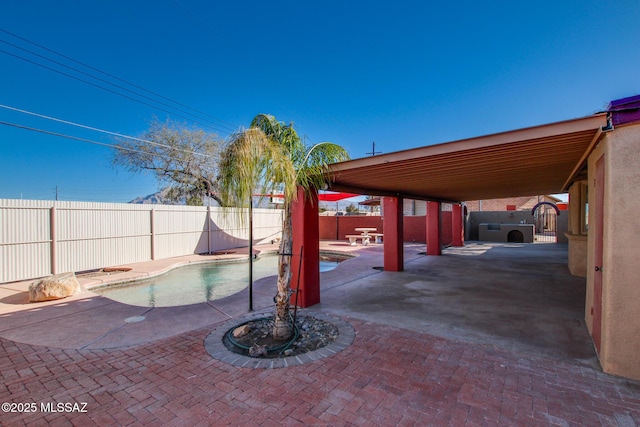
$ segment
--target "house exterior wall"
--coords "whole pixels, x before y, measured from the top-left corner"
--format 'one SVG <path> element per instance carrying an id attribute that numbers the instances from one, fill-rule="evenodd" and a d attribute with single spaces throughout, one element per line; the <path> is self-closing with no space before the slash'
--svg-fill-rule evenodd
<path id="1" fill-rule="evenodd" d="M 584 209 L 585 199 L 586 193 L 583 192 L 583 188 L 587 185 L 587 180 L 574 182 L 569 189 L 569 200 L 568 221 L 567 230 L 564 234 L 568 241 L 568 267 L 571 274 L 580 277 L 587 277 L 587 234 L 583 227 L 583 221 L 581 216 Z"/>
<path id="2" fill-rule="evenodd" d="M 559 200 L 549 196 L 525 196 L 521 197 L 517 197 L 494 199 L 470 201 L 465 202 L 468 211 L 474 212 L 485 211 L 530 210 L 539 202 L 548 202 L 555 203 Z M 515 207 L 515 209 L 508 209 L 508 207 Z"/>
<path id="3" fill-rule="evenodd" d="M 589 157 L 589 169 L 588 183 L 592 187 L 595 177 L 597 160 L 605 155 L 604 205 L 603 222 L 602 305 L 600 360 L 604 372 L 640 380 L 640 337 L 638 333 L 640 322 L 640 252 L 637 247 L 640 234 L 640 221 L 635 220 L 640 209 L 640 124 L 621 126 L 606 134 Z M 589 331 L 593 334 L 593 316 L 590 309 L 594 306 L 595 249 L 596 239 L 593 230 L 588 233 L 587 284 L 585 318 Z M 595 192 L 589 189 L 589 224 L 595 224 Z"/>

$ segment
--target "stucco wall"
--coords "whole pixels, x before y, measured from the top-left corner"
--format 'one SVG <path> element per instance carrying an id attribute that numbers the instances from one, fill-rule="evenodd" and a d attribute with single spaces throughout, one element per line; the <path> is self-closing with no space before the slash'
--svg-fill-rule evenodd
<path id="1" fill-rule="evenodd" d="M 582 232 L 581 212 L 584 201 L 582 199 L 582 184 L 586 184 L 588 181 L 577 181 L 569 188 L 569 205 L 567 230 L 565 234 L 568 241 L 568 267 L 572 275 L 580 277 L 587 277 L 587 235 Z"/>
<path id="2" fill-rule="evenodd" d="M 568 247 L 568 267 L 571 274 L 578 277 L 587 277 L 587 236 L 576 235 L 572 236 L 569 236 Z"/>
<path id="3" fill-rule="evenodd" d="M 640 380 L 640 252 L 638 242 L 640 235 L 640 222 L 636 219 L 640 210 L 640 123 L 618 128 L 606 134 L 589 158 L 589 184 L 593 185 L 596 170 L 595 165 L 600 156 L 605 155 L 604 219 L 603 243 L 602 286 L 602 330 L 600 355 L 600 361 L 605 372 Z M 586 322 L 591 332 L 593 330 L 591 310 L 593 303 L 595 236 L 590 231 L 588 241 Z M 589 225 L 595 224 L 595 192 L 590 187 L 589 196 Z"/>

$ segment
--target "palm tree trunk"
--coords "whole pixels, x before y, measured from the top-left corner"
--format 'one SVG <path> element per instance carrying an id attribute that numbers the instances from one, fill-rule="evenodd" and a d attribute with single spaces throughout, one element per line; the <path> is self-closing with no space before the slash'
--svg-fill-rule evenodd
<path id="1" fill-rule="evenodd" d="M 285 340 L 291 337 L 292 331 L 292 327 L 289 314 L 290 304 L 290 285 L 292 274 L 291 266 L 293 245 L 291 209 L 291 203 L 285 200 L 283 212 L 284 212 L 282 238 L 280 246 L 280 253 L 278 275 L 276 301 L 275 323 L 273 333 L 274 338 L 280 340 Z"/>

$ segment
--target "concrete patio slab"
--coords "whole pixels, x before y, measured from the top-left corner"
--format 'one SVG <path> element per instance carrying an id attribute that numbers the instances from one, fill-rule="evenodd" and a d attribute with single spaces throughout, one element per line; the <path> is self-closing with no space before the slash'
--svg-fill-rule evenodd
<path id="1" fill-rule="evenodd" d="M 430 257 L 413 254 L 405 263 L 405 271 L 400 273 L 386 272 L 374 273 L 372 267 L 368 276 L 348 282 L 329 284 L 323 289 L 321 309 L 367 320 L 475 343 L 498 345 L 507 349 L 559 357 L 567 357 L 597 367 L 597 359 L 583 320 L 584 306 L 584 279 L 571 276 L 566 267 L 566 248 L 561 245 L 507 244 L 468 243 L 464 248 L 445 249 L 443 257 Z M 357 264 L 364 269 L 376 263 L 373 259 L 367 264 L 367 255 L 363 254 Z"/>
<path id="2" fill-rule="evenodd" d="M 192 305 L 173 307 L 140 307 L 139 314 L 121 318 L 122 325 L 98 337 L 93 341 L 83 347 L 90 349 L 127 347 L 133 345 L 156 340 L 183 333 L 209 325 L 219 323 L 230 318 L 207 304 L 196 304 Z M 132 319 L 135 315 L 139 317 Z"/>
<path id="3" fill-rule="evenodd" d="M 23 316 L 21 320 L 25 323 L 21 326 L 14 326 L 8 329 L 3 329 L 0 333 L 2 337 L 18 342 L 37 343 L 48 347 L 69 348 L 83 348 L 103 336 L 119 329 L 126 325 L 124 319 L 144 314 L 146 308 L 121 304 L 102 299 L 93 302 L 94 298 L 64 302 L 41 308 L 32 319 Z M 12 319 L 14 324 L 16 319 Z"/>

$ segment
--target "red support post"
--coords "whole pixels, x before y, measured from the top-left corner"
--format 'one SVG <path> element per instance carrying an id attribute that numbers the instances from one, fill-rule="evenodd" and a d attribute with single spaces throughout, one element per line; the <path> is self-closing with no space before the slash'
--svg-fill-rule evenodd
<path id="1" fill-rule="evenodd" d="M 298 306 L 305 308 L 320 303 L 319 238 L 318 196 L 316 191 L 312 195 L 306 194 L 302 188 L 298 188 L 297 200 L 292 204 L 292 234 L 293 238 L 292 253 L 292 275 L 291 286 L 295 289 L 299 279 L 299 286 L 297 298 Z M 299 258 L 301 246 L 303 246 L 302 263 Z M 291 303 L 295 302 L 295 295 L 292 295 Z"/>
<path id="2" fill-rule="evenodd" d="M 453 204 L 452 209 L 452 246 L 457 247 L 464 246 L 464 230 L 463 221 L 462 208 L 460 204 Z"/>
<path id="3" fill-rule="evenodd" d="M 383 227 L 384 267 L 384 271 L 392 271 L 396 272 L 403 271 L 404 267 L 403 225 L 403 199 L 400 197 L 385 197 L 383 199 Z"/>
<path id="4" fill-rule="evenodd" d="M 427 247 L 426 251 L 427 255 L 441 255 L 441 224 L 440 217 L 441 203 L 439 202 L 427 201 L 426 230 L 426 235 Z"/>

